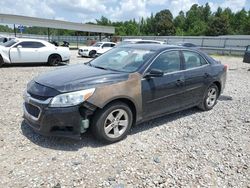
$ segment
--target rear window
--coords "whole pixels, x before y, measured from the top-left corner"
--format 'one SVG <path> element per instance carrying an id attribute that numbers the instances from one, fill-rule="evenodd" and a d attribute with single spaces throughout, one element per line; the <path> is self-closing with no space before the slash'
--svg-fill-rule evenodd
<path id="1" fill-rule="evenodd" d="M 187 51 L 183 51 L 183 55 L 185 60 L 185 68 L 188 69 L 196 68 L 207 64 L 207 63 L 203 57 L 199 54 L 195 52 Z"/>

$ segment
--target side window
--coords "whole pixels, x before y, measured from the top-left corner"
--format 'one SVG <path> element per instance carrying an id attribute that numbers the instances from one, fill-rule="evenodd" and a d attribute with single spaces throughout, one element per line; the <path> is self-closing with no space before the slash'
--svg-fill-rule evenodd
<path id="1" fill-rule="evenodd" d="M 111 47 L 114 47 L 115 45 L 116 44 L 111 44 Z"/>
<path id="2" fill-rule="evenodd" d="M 169 73 L 173 72 L 178 71 L 181 69 L 181 62 L 180 58 L 179 51 L 168 51 L 170 52 L 165 52 L 157 57 L 151 66 L 150 69 L 157 69 L 161 70 L 165 73 Z"/>
<path id="3" fill-rule="evenodd" d="M 41 43 L 39 42 L 22 42 L 18 44 L 14 47 L 18 47 L 16 46 L 21 45 L 23 49 L 24 48 L 40 48 L 45 46 Z"/>
<path id="4" fill-rule="evenodd" d="M 104 48 L 107 47 L 111 47 L 111 44 L 107 43 L 105 45 L 104 43 L 102 47 Z"/>
<path id="5" fill-rule="evenodd" d="M 31 46 L 33 47 L 31 48 L 40 48 L 45 46 L 45 45 L 39 42 L 32 42 Z"/>
<path id="6" fill-rule="evenodd" d="M 188 51 L 183 51 L 183 54 L 185 62 L 185 67 L 186 69 L 190 69 L 202 66 L 203 65 L 207 64 L 207 63 L 202 56 L 197 53 Z"/>

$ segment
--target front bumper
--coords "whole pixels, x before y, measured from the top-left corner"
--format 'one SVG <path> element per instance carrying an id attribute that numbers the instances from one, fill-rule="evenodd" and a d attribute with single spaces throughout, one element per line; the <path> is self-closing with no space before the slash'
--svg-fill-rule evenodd
<path id="1" fill-rule="evenodd" d="M 24 97 L 25 101 L 23 105 L 23 109 L 24 113 L 23 116 L 26 123 L 28 125 L 36 132 L 42 135 L 49 136 L 55 136 L 66 137 L 76 139 L 81 139 L 81 133 L 83 133 L 82 125 L 83 117 L 80 113 L 79 106 L 70 107 L 64 108 L 50 108 L 49 105 L 51 98 L 44 101 L 32 98 L 27 92 Z"/>
<path id="2" fill-rule="evenodd" d="M 87 51 L 79 50 L 78 53 L 78 55 L 82 56 L 89 57 L 89 52 Z"/>

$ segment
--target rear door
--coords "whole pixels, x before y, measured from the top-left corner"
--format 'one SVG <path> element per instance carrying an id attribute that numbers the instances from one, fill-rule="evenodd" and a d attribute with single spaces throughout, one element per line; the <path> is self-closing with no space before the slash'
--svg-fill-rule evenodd
<path id="1" fill-rule="evenodd" d="M 204 94 L 206 88 L 208 84 L 212 80 L 212 76 L 210 75 L 211 67 L 209 63 L 198 53 L 194 51 L 182 51 L 183 58 L 185 71 L 184 70 L 185 86 L 185 97 L 184 102 L 186 106 L 194 105 L 200 102 Z"/>
<path id="2" fill-rule="evenodd" d="M 243 62 L 248 63 L 250 63 L 250 45 L 246 47 L 246 50 L 244 56 Z"/>
<path id="3" fill-rule="evenodd" d="M 40 57 L 40 52 L 41 48 L 45 47 L 44 44 L 43 44 L 39 42 L 28 41 L 24 42 L 20 42 L 10 49 L 10 58 L 12 63 L 28 63 L 39 62 L 43 62 L 41 58 Z"/>
<path id="4" fill-rule="evenodd" d="M 142 97 L 143 105 L 144 117 L 152 116 L 173 111 L 180 109 L 183 105 L 182 103 L 184 95 L 184 74 L 182 70 L 182 66 L 181 59 L 179 51 L 175 50 L 176 51 L 168 51 L 164 52 L 157 57 L 151 65 L 147 71 L 148 72 L 153 69 L 163 70 L 164 74 L 162 77 L 158 77 L 144 78 L 142 81 Z"/>

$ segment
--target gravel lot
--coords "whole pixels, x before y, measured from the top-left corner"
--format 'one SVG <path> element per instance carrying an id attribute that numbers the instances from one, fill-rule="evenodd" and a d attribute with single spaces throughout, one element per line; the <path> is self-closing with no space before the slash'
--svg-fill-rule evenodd
<path id="1" fill-rule="evenodd" d="M 22 94 L 25 89 L 27 82 L 40 73 L 54 69 L 57 67 L 39 66 L 15 66 L 0 68 L 0 181 L 0 187 L 105 187 L 213 187 L 250 187 L 250 70 L 250 64 L 242 64 L 242 58 L 230 57 L 214 57 L 229 65 L 228 77 L 226 88 L 214 109 L 208 112 L 202 112 L 195 108 L 159 118 L 133 127 L 127 138 L 121 142 L 110 145 L 104 145 L 97 142 L 90 133 L 86 133 L 82 141 L 39 136 L 23 123 L 22 114 Z M 77 63 L 89 60 L 84 58 L 76 57 L 76 51 L 72 51 L 72 58 L 71 63 Z"/>

